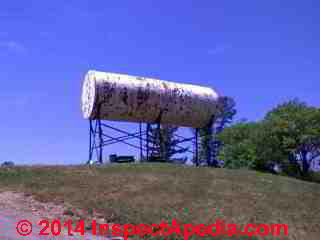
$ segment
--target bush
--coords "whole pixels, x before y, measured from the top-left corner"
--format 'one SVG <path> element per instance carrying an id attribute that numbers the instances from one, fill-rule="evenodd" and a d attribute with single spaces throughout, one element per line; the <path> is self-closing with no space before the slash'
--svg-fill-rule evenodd
<path id="1" fill-rule="evenodd" d="M 2 167 L 13 167 L 15 165 L 14 162 L 10 161 L 6 161 L 2 163 L 1 166 Z"/>

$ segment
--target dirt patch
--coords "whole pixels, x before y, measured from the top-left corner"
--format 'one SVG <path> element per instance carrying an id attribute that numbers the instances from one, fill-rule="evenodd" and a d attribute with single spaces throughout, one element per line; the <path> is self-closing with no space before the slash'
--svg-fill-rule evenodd
<path id="1" fill-rule="evenodd" d="M 19 211 L 23 211 L 27 213 L 31 213 L 36 216 L 39 216 L 43 218 L 57 218 L 62 215 L 65 209 L 65 207 L 51 203 L 42 203 L 33 199 L 30 195 L 22 193 L 6 191 L 0 193 L 0 207 L 13 209 Z"/>
<path id="2" fill-rule="evenodd" d="M 9 191 L 0 192 L 0 212 L 4 211 L 12 214 L 21 218 L 25 218 L 34 224 L 38 224 L 40 221 L 45 219 L 51 221 L 55 219 L 60 220 L 62 228 L 60 236 L 68 236 L 68 230 L 65 226 L 63 229 L 63 223 L 71 219 L 73 223 L 72 229 L 76 229 L 76 224 L 80 219 L 85 221 L 85 229 L 90 231 L 90 226 L 93 220 L 96 220 L 97 224 L 102 224 L 106 223 L 105 219 L 101 218 L 98 213 L 87 213 L 83 210 L 75 209 L 71 206 L 66 203 L 62 204 L 56 204 L 49 202 L 40 202 L 36 200 L 29 194 Z M 73 236 L 80 236 L 80 233 L 72 232 Z"/>

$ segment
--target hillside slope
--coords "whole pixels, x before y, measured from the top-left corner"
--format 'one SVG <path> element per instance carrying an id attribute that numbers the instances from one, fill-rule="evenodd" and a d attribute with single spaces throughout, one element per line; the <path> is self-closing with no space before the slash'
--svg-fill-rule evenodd
<path id="1" fill-rule="evenodd" d="M 216 218 L 222 219 L 227 223 L 234 223 L 241 226 L 248 224 L 288 224 L 289 230 L 289 237 L 279 237 L 275 239 L 320 239 L 320 184 L 306 182 L 290 178 L 268 174 L 263 174 L 252 171 L 188 167 L 169 164 L 120 164 L 103 167 L 71 166 L 19 167 L 0 169 L 0 191 L 13 191 L 22 192 L 42 202 L 52 202 L 69 206 L 70 212 L 83 210 L 79 217 L 87 219 L 98 216 L 108 222 L 123 224 L 127 223 L 138 224 L 142 223 L 146 224 L 159 223 L 165 216 L 170 215 L 175 211 L 179 220 L 194 224 L 205 223 L 213 223 Z M 274 239 L 269 236 L 262 239 Z M 226 239 L 221 237 L 216 239 Z"/>

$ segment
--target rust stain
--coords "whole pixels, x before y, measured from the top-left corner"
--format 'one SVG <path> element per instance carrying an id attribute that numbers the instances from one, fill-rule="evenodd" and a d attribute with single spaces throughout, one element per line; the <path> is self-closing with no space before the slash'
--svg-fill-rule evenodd
<path id="1" fill-rule="evenodd" d="M 120 94 L 120 96 L 122 100 L 125 105 L 128 105 L 128 96 L 127 89 L 126 86 Z"/>
<path id="2" fill-rule="evenodd" d="M 162 84 L 166 91 L 168 88 L 168 87 L 166 83 L 164 81 Z"/>
<path id="3" fill-rule="evenodd" d="M 86 78 L 90 78 L 84 85 L 82 99 L 82 109 L 84 116 L 92 118 L 94 116 L 101 119 L 124 121 L 141 121 L 142 118 L 145 121 L 152 122 L 160 118 L 164 123 L 168 122 L 181 126 L 200 127 L 206 123 L 216 111 L 215 105 L 217 101 L 217 94 L 211 89 L 188 84 L 183 84 L 140 77 L 134 77 L 122 74 L 105 73 L 92 70 Z M 98 108 L 102 108 L 98 116 L 95 114 Z M 98 98 L 98 102 L 93 101 L 94 96 Z"/>
<path id="4" fill-rule="evenodd" d="M 150 95 L 149 89 L 148 91 L 147 89 L 145 90 L 140 87 L 139 88 L 137 94 L 137 107 L 139 108 L 143 103 L 147 101 Z"/>

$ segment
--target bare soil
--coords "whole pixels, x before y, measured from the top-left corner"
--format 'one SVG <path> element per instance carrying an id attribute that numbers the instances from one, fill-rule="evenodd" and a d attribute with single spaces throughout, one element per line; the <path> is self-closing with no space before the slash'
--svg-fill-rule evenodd
<path id="1" fill-rule="evenodd" d="M 47 220 L 50 222 L 57 219 L 60 220 L 62 226 L 64 221 L 71 220 L 75 223 L 82 219 L 86 212 L 78 209 L 74 209 L 73 212 L 69 209 L 73 209 L 71 205 L 65 204 L 58 204 L 51 202 L 41 202 L 34 199 L 32 195 L 24 193 L 18 192 L 9 191 L 0 192 L 0 213 L 5 212 L 15 216 L 20 220 L 24 220 L 25 219 L 29 221 L 33 224 L 39 224 L 41 220 Z M 96 220 L 96 222 L 101 224 L 106 223 L 104 219 L 96 215 L 98 214 L 94 214 L 86 219 L 88 223 L 93 221 L 91 220 Z M 68 231 L 67 227 L 62 227 L 59 237 L 68 236 Z M 80 233 L 72 232 L 73 236 L 81 236 Z M 70 211 L 75 215 L 70 216 Z M 75 229 L 76 225 L 74 224 L 72 229 Z M 38 226 L 42 229 L 44 225 Z M 69 214 L 65 214 L 68 212 Z"/>

